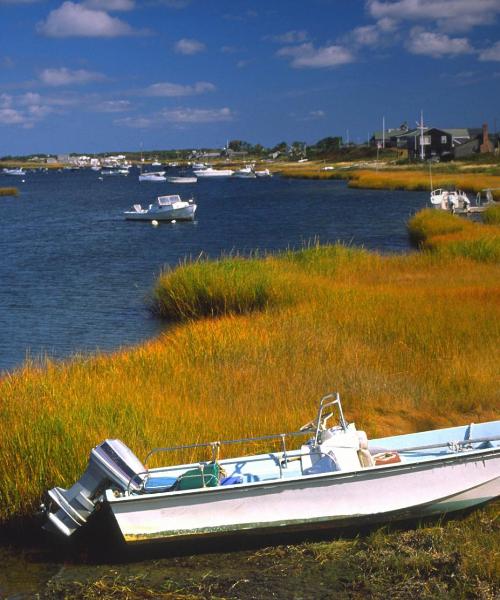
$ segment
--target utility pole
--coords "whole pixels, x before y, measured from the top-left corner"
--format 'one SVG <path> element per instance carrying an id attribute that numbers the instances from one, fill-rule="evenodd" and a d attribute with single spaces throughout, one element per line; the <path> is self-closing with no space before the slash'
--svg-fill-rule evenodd
<path id="1" fill-rule="evenodd" d="M 383 116 L 382 123 L 382 148 L 385 149 L 385 116 Z"/>
<path id="2" fill-rule="evenodd" d="M 420 157 L 422 161 L 425 159 L 424 138 L 424 125 L 423 114 L 423 110 L 421 110 L 421 114 L 420 123 L 416 122 L 419 126 L 420 132 Z"/>

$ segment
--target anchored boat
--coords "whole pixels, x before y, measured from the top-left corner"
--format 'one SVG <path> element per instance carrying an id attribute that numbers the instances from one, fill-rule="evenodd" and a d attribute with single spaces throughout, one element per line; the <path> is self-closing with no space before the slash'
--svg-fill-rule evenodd
<path id="1" fill-rule="evenodd" d="M 154 449 L 146 457 L 145 464 L 154 455 L 188 449 L 207 449 L 212 452 L 211 460 L 203 462 L 148 469 L 121 440 L 106 440 L 91 451 L 88 467 L 78 482 L 68 490 L 56 487 L 48 491 L 45 529 L 67 538 L 84 525 L 99 505 L 107 505 L 115 518 L 124 540 L 129 544 L 185 538 L 190 539 L 238 532 L 242 534 L 342 526 L 349 526 L 442 514 L 472 507 L 498 497 L 500 490 L 500 421 L 489 422 L 371 440 L 345 420 L 339 396 L 331 394 L 321 399 L 316 419 L 297 432 L 229 441 Z M 279 442 L 280 450 L 262 454 L 219 459 L 220 450 L 234 444 L 272 442 Z M 339 424 L 329 427 L 327 423 L 333 414 L 332 409 L 337 411 Z"/>
<path id="2" fill-rule="evenodd" d="M 143 208 L 141 204 L 134 204 L 131 210 L 123 212 L 126 220 L 147 221 L 183 221 L 193 221 L 197 206 L 192 199 L 186 201 L 182 200 L 179 195 L 166 195 L 157 198 L 156 204 L 150 204 L 148 208 Z"/>

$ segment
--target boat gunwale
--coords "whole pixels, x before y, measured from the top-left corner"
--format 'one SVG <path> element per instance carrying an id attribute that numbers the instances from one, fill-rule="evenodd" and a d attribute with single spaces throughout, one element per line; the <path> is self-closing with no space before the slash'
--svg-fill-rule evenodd
<path id="1" fill-rule="evenodd" d="M 410 463 L 404 462 L 360 468 L 355 470 L 335 471 L 324 473 L 305 475 L 297 477 L 269 479 L 223 486 L 203 487 L 198 489 L 160 492 L 132 493 L 122 496 L 115 496 L 111 489 L 107 488 L 104 493 L 105 500 L 109 504 L 128 502 L 143 502 L 149 499 L 189 496 L 206 493 L 223 493 L 238 490 L 242 493 L 246 490 L 262 487 L 279 487 L 301 482 L 320 482 L 324 480 L 359 479 L 364 476 L 369 479 L 377 479 L 377 475 L 392 475 L 406 471 L 420 470 L 435 467 L 440 462 L 444 465 L 449 462 L 471 462 L 483 458 L 489 460 L 500 454 L 500 445 L 489 448 L 466 450 L 442 456 L 430 456 Z M 191 463 L 194 468 L 201 463 Z M 161 467 L 155 471 L 165 471 Z"/>

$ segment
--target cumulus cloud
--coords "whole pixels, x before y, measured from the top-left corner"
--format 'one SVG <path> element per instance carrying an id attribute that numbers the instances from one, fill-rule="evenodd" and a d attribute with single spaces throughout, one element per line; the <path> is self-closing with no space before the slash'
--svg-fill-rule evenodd
<path id="1" fill-rule="evenodd" d="M 409 39 L 407 45 L 408 50 L 413 54 L 430 56 L 436 58 L 441 58 L 445 56 L 455 56 L 474 52 L 467 38 L 451 38 L 445 34 L 425 31 L 420 28 L 416 27 L 411 30 Z"/>
<path id="2" fill-rule="evenodd" d="M 489 48 L 482 50 L 479 55 L 479 60 L 484 61 L 500 61 L 500 41 L 499 41 Z"/>
<path id="3" fill-rule="evenodd" d="M 165 109 L 153 115 L 149 116 L 128 117 L 116 120 L 116 124 L 133 128 L 148 128 L 171 124 L 178 125 L 201 124 L 232 121 L 235 117 L 234 112 L 229 108 L 226 107 L 222 108 L 210 109 L 188 108 Z"/>
<path id="4" fill-rule="evenodd" d="M 103 74 L 82 69 L 77 70 L 73 70 L 63 67 L 61 68 L 47 68 L 42 70 L 39 74 L 40 81 L 46 85 L 55 87 L 60 86 L 64 86 L 78 84 L 78 85 L 96 81 L 101 81 L 107 79 Z"/>
<path id="5" fill-rule="evenodd" d="M 200 53 L 206 50 L 205 44 L 199 41 L 194 39 L 182 38 L 175 43 L 174 48 L 176 53 L 186 55 L 192 55 Z"/>
<path id="6" fill-rule="evenodd" d="M 265 36 L 264 40 L 265 39 L 274 42 L 284 44 L 289 44 L 300 43 L 304 42 L 308 39 L 308 35 L 307 31 L 303 30 L 291 30 L 281 34 Z"/>
<path id="7" fill-rule="evenodd" d="M 458 31 L 465 31 L 476 26 L 494 23 L 496 17 L 500 12 L 500 0 L 367 0 L 369 13 L 376 19 L 389 18 L 397 20 L 421 21 L 428 20 L 437 21 L 439 27 L 449 30 Z"/>
<path id="8" fill-rule="evenodd" d="M 168 82 L 160 82 L 151 85 L 145 89 L 144 94 L 148 96 L 161 97 L 176 97 L 198 95 L 215 91 L 215 85 L 209 82 L 197 82 L 191 85 L 185 85 Z"/>
<path id="9" fill-rule="evenodd" d="M 76 4 L 68 0 L 58 8 L 50 12 L 46 20 L 37 24 L 37 31 L 45 36 L 61 38 L 68 37 L 105 37 L 109 38 L 128 35 L 132 35 L 134 31 L 128 24 L 118 18 L 112 17 L 104 11 L 100 10 L 93 10 L 79 4 Z"/>
<path id="10" fill-rule="evenodd" d="M 18 96 L 13 96 L 6 94 L 0 95 L 0 125 L 9 126 L 18 126 L 27 129 L 33 128 L 35 124 L 43 119 L 54 110 L 50 103 L 38 93 L 29 92 Z"/>
<path id="11" fill-rule="evenodd" d="M 293 59 L 290 64 L 295 68 L 330 68 L 353 62 L 354 57 L 350 50 L 339 45 L 333 45 L 316 48 L 310 43 L 305 43 L 298 46 L 287 46 L 278 50 L 277 55 Z"/>

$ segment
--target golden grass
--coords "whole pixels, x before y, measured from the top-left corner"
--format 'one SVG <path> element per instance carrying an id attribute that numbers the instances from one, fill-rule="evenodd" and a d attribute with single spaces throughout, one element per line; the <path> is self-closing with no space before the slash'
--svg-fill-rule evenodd
<path id="1" fill-rule="evenodd" d="M 82 474 L 90 448 L 108 436 L 122 438 L 142 459 L 151 447 L 293 430 L 314 416 L 319 396 L 338 389 L 344 398 L 346 415 L 373 437 L 496 418 L 500 399 L 497 355 L 500 338 L 500 265 L 476 262 L 464 257 L 442 257 L 427 253 L 404 256 L 384 256 L 338 246 L 315 246 L 298 252 L 248 261 L 247 272 L 261 267 L 266 273 L 265 286 L 283 287 L 275 302 L 254 307 L 258 312 L 193 320 L 197 313 L 180 314 L 186 320 L 149 343 L 111 355 L 79 358 L 63 363 L 48 361 L 40 365 L 30 363 L 0 380 L 0 521 L 33 512 L 43 491 L 55 485 L 69 485 Z M 219 298 L 229 297 L 235 274 L 222 278 L 215 268 Z M 176 285 L 186 280 L 180 274 Z"/>
<path id="2" fill-rule="evenodd" d="M 286 167 L 280 171 L 283 176 L 291 178 L 316 179 L 348 179 L 349 187 L 363 189 L 381 189 L 419 191 L 430 191 L 431 183 L 429 172 L 424 169 L 397 169 L 384 167 L 379 170 L 357 168 L 353 165 L 342 169 L 323 171 L 320 165 L 310 165 L 300 168 L 296 166 Z M 449 172 L 437 172 L 432 174 L 432 188 L 455 188 L 474 193 L 490 188 L 500 188 L 500 177 L 496 175 L 487 174 L 479 172 L 466 172 L 449 170 Z M 500 189 L 496 189 L 492 192 L 495 199 L 500 201 Z"/>
<path id="3" fill-rule="evenodd" d="M 0 196 L 17 196 L 19 195 L 19 191 L 17 188 L 13 187 L 2 187 L 4 188 L 0 188 Z"/>
<path id="4" fill-rule="evenodd" d="M 483 225 L 465 218 L 456 216 L 444 211 L 433 209 L 426 209 L 416 214 L 409 222 L 408 227 L 410 238 L 415 245 L 443 256 L 461 256 L 484 262 L 500 262 L 500 225 L 494 223 Z"/>

